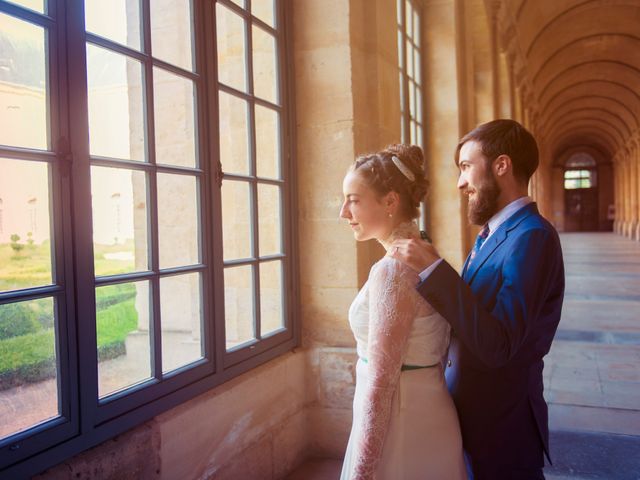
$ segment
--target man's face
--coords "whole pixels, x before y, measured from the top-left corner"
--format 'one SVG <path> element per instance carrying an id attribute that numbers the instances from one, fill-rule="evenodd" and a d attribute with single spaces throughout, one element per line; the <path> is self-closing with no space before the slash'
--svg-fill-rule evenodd
<path id="1" fill-rule="evenodd" d="M 468 196 L 468 218 L 471 223 L 477 225 L 484 225 L 498 210 L 498 201 L 501 191 L 489 163 L 483 154 L 479 143 L 475 141 L 468 141 L 461 147 L 458 164 L 460 170 L 460 174 L 457 185 L 462 192 Z"/>

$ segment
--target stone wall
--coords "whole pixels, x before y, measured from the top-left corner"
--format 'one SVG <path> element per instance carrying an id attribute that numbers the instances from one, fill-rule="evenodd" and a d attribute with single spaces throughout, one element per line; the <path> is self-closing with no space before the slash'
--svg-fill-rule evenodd
<path id="1" fill-rule="evenodd" d="M 60 480 L 91 479 L 112 480 L 124 478 L 155 479 L 279 479 L 299 465 L 307 456 L 309 449 L 309 423 L 305 403 L 305 353 L 290 353 L 238 377 L 171 410 L 136 428 L 79 455 L 35 477 L 34 480 Z"/>

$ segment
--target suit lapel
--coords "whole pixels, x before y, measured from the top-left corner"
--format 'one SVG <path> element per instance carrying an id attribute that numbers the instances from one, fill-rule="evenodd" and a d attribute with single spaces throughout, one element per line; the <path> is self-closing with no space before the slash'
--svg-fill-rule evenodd
<path id="1" fill-rule="evenodd" d="M 511 231 L 521 223 L 524 219 L 530 215 L 538 212 L 535 201 L 523 207 L 516 212 L 503 223 L 498 228 L 487 240 L 470 265 L 468 256 L 463 270 L 463 279 L 469 284 L 471 284 L 477 272 L 490 257 L 504 242 L 508 237 Z"/>

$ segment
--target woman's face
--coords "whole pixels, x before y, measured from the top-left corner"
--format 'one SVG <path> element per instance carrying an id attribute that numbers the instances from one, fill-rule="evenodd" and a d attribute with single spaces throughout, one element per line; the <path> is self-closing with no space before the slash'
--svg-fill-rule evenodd
<path id="1" fill-rule="evenodd" d="M 363 180 L 356 172 L 350 172 L 344 177 L 343 186 L 344 201 L 340 211 L 340 217 L 347 220 L 354 233 L 354 237 L 358 241 L 373 239 L 384 239 L 389 236 L 393 228 L 393 218 L 388 215 L 393 212 L 393 205 L 386 202 L 387 196 L 380 198 Z"/>

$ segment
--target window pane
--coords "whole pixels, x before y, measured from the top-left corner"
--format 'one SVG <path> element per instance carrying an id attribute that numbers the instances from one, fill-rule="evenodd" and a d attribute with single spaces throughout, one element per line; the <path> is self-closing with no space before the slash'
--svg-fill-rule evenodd
<path id="1" fill-rule="evenodd" d="M 56 341 L 53 298 L 34 300 L 0 305 L 0 438 L 4 437 L 33 426 L 58 415 L 59 395 L 57 378 Z"/>
<path id="2" fill-rule="evenodd" d="M 409 113 L 412 119 L 415 119 L 416 112 L 415 109 L 415 93 L 416 89 L 414 83 L 410 81 L 408 85 L 409 95 Z"/>
<path id="3" fill-rule="evenodd" d="M 252 0 L 251 4 L 252 14 L 271 26 L 275 26 L 274 21 L 274 0 Z"/>
<path id="4" fill-rule="evenodd" d="M 413 78 L 414 74 L 413 61 L 413 47 L 410 41 L 406 41 L 405 43 L 406 51 L 407 73 L 407 75 L 411 78 Z"/>
<path id="5" fill-rule="evenodd" d="M 568 179 L 575 178 L 579 178 L 582 176 L 581 171 L 574 170 L 572 171 L 566 171 L 565 174 L 565 178 Z"/>
<path id="6" fill-rule="evenodd" d="M 168 174 L 161 173 L 157 175 L 158 183 L 159 257 L 160 268 L 166 268 L 196 264 L 200 262 L 199 247 L 199 212 L 198 191 L 196 178 L 192 176 Z"/>
<path id="7" fill-rule="evenodd" d="M 242 8 L 246 8 L 245 4 L 245 0 L 231 0 L 232 2 L 236 4 Z"/>
<path id="8" fill-rule="evenodd" d="M 269 333 L 284 327 L 283 294 L 282 265 L 282 261 L 273 261 L 260 264 L 260 299 L 261 321 L 261 337 Z"/>
<path id="9" fill-rule="evenodd" d="M 43 28 L 0 13 L 0 109 L 0 144 L 37 149 L 47 149 L 49 144 L 48 113 L 48 84 L 45 49 L 46 33 Z"/>
<path id="10" fill-rule="evenodd" d="M 413 14 L 413 10 L 411 2 L 407 0 L 405 2 L 405 20 L 406 32 L 407 36 L 411 37 L 413 35 L 413 31 L 412 29 L 413 25 L 412 18 Z"/>
<path id="11" fill-rule="evenodd" d="M 398 48 L 398 52 L 399 66 L 401 70 L 402 68 L 403 70 L 405 61 L 404 57 L 402 53 L 402 44 L 404 36 L 403 35 L 402 30 L 398 30 L 397 34 Z"/>
<path id="12" fill-rule="evenodd" d="M 87 70 L 90 149 L 91 155 L 134 160 L 145 160 L 144 114 L 142 92 L 142 69 L 140 63 L 130 58 L 93 45 L 87 45 Z"/>
<path id="13" fill-rule="evenodd" d="M 124 169 L 92 166 L 91 171 L 94 258 L 95 276 L 119 274 L 148 269 L 148 254 L 147 231 L 148 218 L 147 207 L 147 191 L 146 178 L 143 172 Z"/>
<path id="14" fill-rule="evenodd" d="M 254 321 L 254 314 L 255 310 L 254 299 L 253 276 L 251 266 L 241 266 L 243 267 L 226 268 L 224 272 L 225 304 L 225 322 L 226 344 L 227 349 L 228 349 L 255 338 Z"/>
<path id="15" fill-rule="evenodd" d="M 274 103 L 278 103 L 278 94 L 277 61 L 276 42 L 274 37 L 260 28 L 253 26 L 253 50 L 252 48 L 253 60 L 254 94 L 258 97 Z"/>
<path id="16" fill-rule="evenodd" d="M 150 308 L 149 281 L 127 283 L 105 286 L 96 288 L 96 316 L 99 395 L 102 397 L 138 383 L 151 377 L 150 338 L 149 334 L 150 316 Z"/>
<path id="17" fill-rule="evenodd" d="M 152 0 L 150 4 L 152 47 L 153 56 L 172 64 L 188 70 L 193 70 L 193 49 L 192 40 L 193 36 L 192 29 L 192 21 L 191 0 Z"/>
<path id="18" fill-rule="evenodd" d="M 225 173 L 249 174 L 247 111 L 247 102 L 234 96 L 219 91 L 219 129 L 220 153 L 222 168 Z"/>
<path id="19" fill-rule="evenodd" d="M 12 290 L 52 284 L 52 264 L 50 230 L 49 165 L 45 163 L 0 158 L 0 291 Z"/>
<path id="20" fill-rule="evenodd" d="M 45 0 L 8 0 L 12 3 L 28 8 L 41 13 L 45 13 Z"/>
<path id="21" fill-rule="evenodd" d="M 280 187 L 272 185 L 258 184 L 258 203 L 259 239 L 259 255 L 263 256 L 280 253 L 282 252 L 281 233 L 282 226 L 281 223 L 281 194 Z"/>
<path id="22" fill-rule="evenodd" d="M 242 91 L 246 91 L 246 65 L 245 42 L 245 21 L 239 16 L 232 12 L 227 8 L 218 3 L 216 5 L 217 47 L 218 73 L 219 81 L 227 85 Z"/>
<path id="23" fill-rule="evenodd" d="M 420 45 L 420 37 L 419 16 L 418 12 L 414 10 L 413 15 L 413 40 L 416 45 Z"/>
<path id="24" fill-rule="evenodd" d="M 421 124 L 423 120 L 422 115 L 422 99 L 421 90 L 420 88 L 416 86 L 415 89 L 415 101 L 416 121 Z"/>
<path id="25" fill-rule="evenodd" d="M 191 273 L 191 274 L 166 277 L 160 279 L 160 286 L 162 349 L 162 369 L 164 373 L 170 371 L 193 362 L 203 357 L 202 332 L 202 320 L 201 277 L 199 273 Z"/>
<path id="26" fill-rule="evenodd" d="M 573 189 L 580 188 L 579 185 L 580 180 L 576 179 L 566 179 L 564 183 L 564 188 L 567 189 Z"/>
<path id="27" fill-rule="evenodd" d="M 420 55 L 419 50 L 414 48 L 414 63 L 415 69 L 414 67 L 415 79 L 416 83 L 419 84 L 421 83 L 421 72 Z"/>
<path id="28" fill-rule="evenodd" d="M 111 0 L 107 2 L 103 0 L 85 0 L 85 25 L 86 31 L 104 37 L 120 44 L 125 45 L 140 51 L 141 42 L 140 15 L 140 4 L 139 0 Z"/>
<path id="29" fill-rule="evenodd" d="M 280 163 L 280 139 L 279 114 L 274 110 L 256 105 L 255 110 L 256 134 L 256 151 L 257 175 L 261 177 L 272 178 L 281 178 Z"/>
<path id="30" fill-rule="evenodd" d="M 402 25 L 403 21 L 402 20 L 402 1 L 404 0 L 397 0 L 396 9 L 397 17 L 397 21 L 398 25 Z"/>
<path id="31" fill-rule="evenodd" d="M 249 184 L 244 182 L 228 181 L 224 180 L 222 185 L 221 194 L 222 198 L 223 254 L 225 260 L 251 257 L 251 202 Z"/>
<path id="32" fill-rule="evenodd" d="M 196 167 L 195 124 L 195 105 L 194 86 L 192 81 L 159 68 L 154 68 L 154 105 L 155 127 L 156 159 L 157 163 L 192 167 Z"/>
<path id="33" fill-rule="evenodd" d="M 400 109 L 401 113 L 404 113 L 406 109 L 404 97 L 404 76 L 402 71 L 400 71 L 399 74 L 399 81 L 400 103 Z"/>

